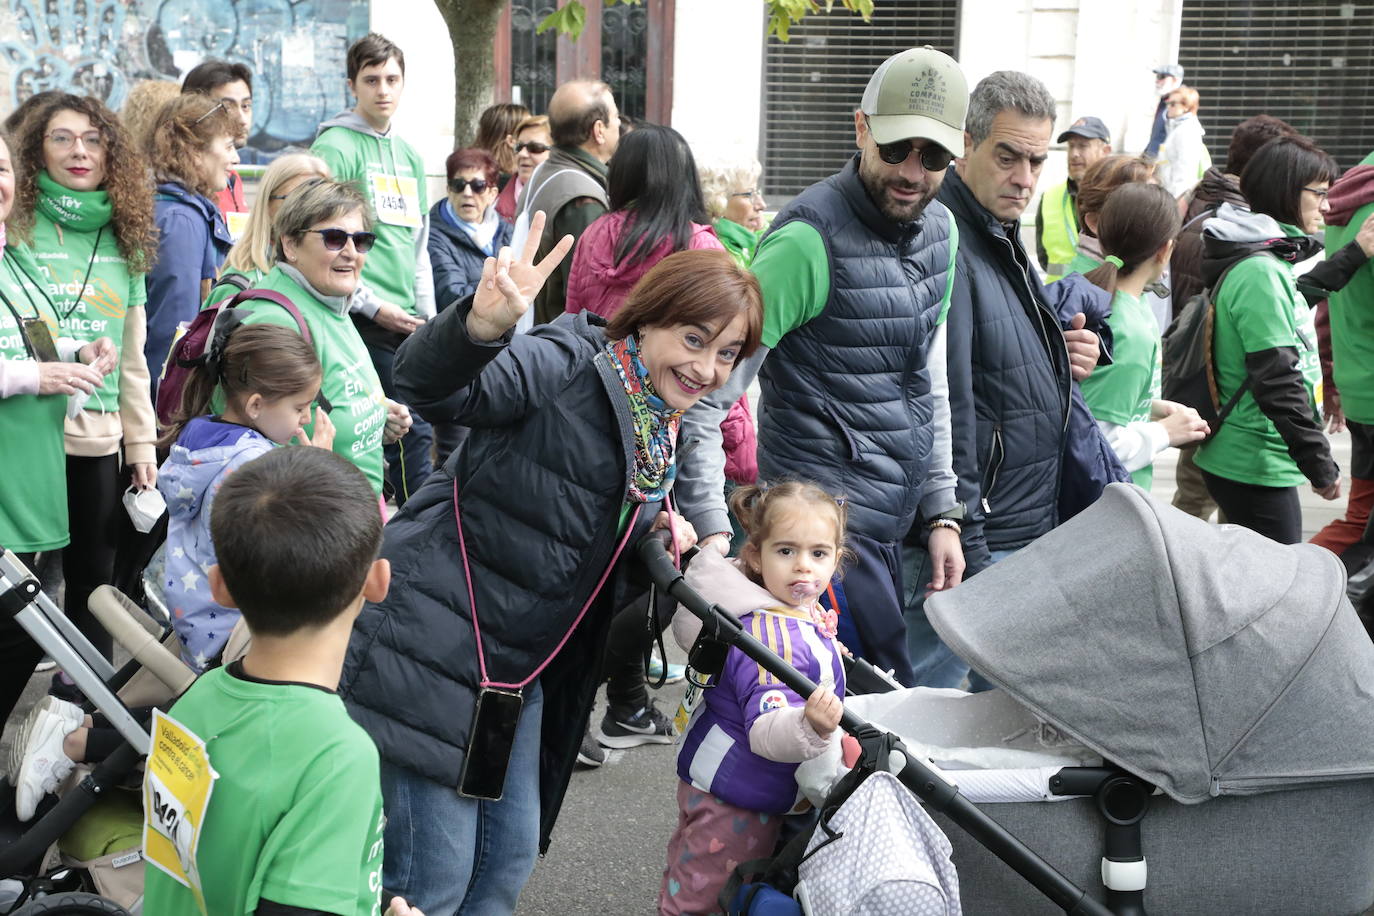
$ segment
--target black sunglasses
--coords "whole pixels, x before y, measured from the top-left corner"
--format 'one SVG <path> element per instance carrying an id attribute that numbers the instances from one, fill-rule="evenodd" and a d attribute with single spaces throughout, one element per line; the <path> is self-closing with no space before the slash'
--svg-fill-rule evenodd
<path id="1" fill-rule="evenodd" d="M 519 153 L 523 150 L 528 149 L 530 153 L 537 155 L 550 151 L 551 147 L 543 143 L 535 141 L 523 141 L 515 144 L 514 148 L 515 152 Z"/>
<path id="2" fill-rule="evenodd" d="M 325 248 L 331 251 L 339 251 L 344 248 L 349 239 L 353 241 L 355 249 L 359 254 L 368 252 L 373 246 L 376 240 L 376 235 L 371 232 L 362 232 L 349 233 L 339 228 L 329 228 L 325 229 L 311 229 L 306 231 L 320 234 Z"/>
<path id="3" fill-rule="evenodd" d="M 455 193 L 462 193 L 465 187 L 470 186 L 474 194 L 481 194 L 488 188 L 489 184 L 485 179 L 479 178 L 472 179 L 450 179 L 448 182 L 448 188 Z"/>
<path id="4" fill-rule="evenodd" d="M 917 149 L 918 157 L 923 169 L 929 172 L 946 170 L 954 157 L 952 153 L 932 141 L 930 145 Z M 903 163 L 915 147 L 911 140 L 907 139 L 885 144 L 876 143 L 880 159 L 886 163 L 896 165 Z M 871 125 L 866 120 L 871 135 Z"/>

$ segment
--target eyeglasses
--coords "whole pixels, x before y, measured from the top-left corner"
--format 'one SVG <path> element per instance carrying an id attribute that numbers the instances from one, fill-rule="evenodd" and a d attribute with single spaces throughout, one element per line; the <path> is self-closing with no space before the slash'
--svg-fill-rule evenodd
<path id="1" fill-rule="evenodd" d="M 518 153 L 524 150 L 528 150 L 532 155 L 539 155 L 548 152 L 551 148 L 550 146 L 540 142 L 534 141 L 522 141 L 514 145 L 514 151 Z"/>
<path id="2" fill-rule="evenodd" d="M 219 111 L 226 111 L 225 104 L 221 101 L 216 103 L 216 105 L 200 116 L 193 121 L 193 125 L 197 125 L 207 118 Z"/>
<path id="3" fill-rule="evenodd" d="M 471 187 L 474 194 L 481 194 L 488 188 L 489 184 L 485 179 L 479 178 L 472 179 L 450 179 L 448 182 L 448 189 L 455 193 L 462 193 L 466 187 Z"/>
<path id="4" fill-rule="evenodd" d="M 1321 200 L 1327 199 L 1329 194 L 1329 189 L 1322 189 L 1307 187 L 1303 187 L 1301 190 L 1314 194 Z"/>
<path id="5" fill-rule="evenodd" d="M 339 251 L 344 248 L 349 239 L 352 239 L 356 251 L 361 254 L 369 251 L 373 246 L 376 240 L 376 235 L 371 232 L 359 232 L 349 233 L 339 228 L 329 228 L 325 229 L 311 229 L 305 231 L 320 234 L 325 248 L 331 251 Z"/>
<path id="6" fill-rule="evenodd" d="M 100 149 L 103 144 L 103 137 L 99 132 L 93 131 L 78 135 L 66 130 L 55 130 L 45 135 L 46 139 L 52 143 L 57 149 L 64 151 L 73 147 L 78 138 L 88 150 Z"/>
<path id="7" fill-rule="evenodd" d="M 759 189 L 756 188 L 732 193 L 728 196 L 731 198 L 745 198 L 763 200 L 763 195 Z"/>
<path id="8" fill-rule="evenodd" d="M 929 172 L 944 171 L 953 159 L 953 154 L 933 142 L 925 147 L 916 148 L 911 140 L 907 139 L 885 144 L 877 144 L 878 155 L 883 162 L 892 165 L 902 164 L 914 150 L 917 152 L 922 168 Z"/>

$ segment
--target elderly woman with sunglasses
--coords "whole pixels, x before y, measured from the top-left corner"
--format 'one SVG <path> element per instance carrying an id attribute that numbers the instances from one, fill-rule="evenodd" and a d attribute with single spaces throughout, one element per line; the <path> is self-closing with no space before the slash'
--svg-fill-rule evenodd
<path id="1" fill-rule="evenodd" d="M 519 195 L 537 167 L 548 159 L 552 146 L 548 117 L 544 115 L 526 117 L 516 127 L 513 135 L 516 169 L 514 175 L 506 183 L 496 201 L 495 209 L 506 222 L 514 222 Z"/>
<path id="2" fill-rule="evenodd" d="M 336 431 L 333 450 L 360 467 L 380 497 L 383 480 L 382 436 L 391 441 L 410 421 L 403 408 L 389 416 L 389 405 L 366 348 L 349 314 L 367 252 L 375 241 L 368 202 L 353 185 L 322 179 L 297 187 L 281 205 L 273 224 L 276 264 L 254 287 L 279 293 L 295 305 L 303 317 L 323 370 L 320 405 L 331 412 Z M 296 329 L 296 320 L 284 309 L 261 300 L 244 303 L 251 311 L 244 323 L 269 322 Z"/>
<path id="3" fill-rule="evenodd" d="M 436 306 L 441 310 L 474 293 L 486 259 L 495 255 L 510 241 L 511 225 L 500 217 L 493 204 L 498 194 L 496 161 L 487 151 L 474 147 L 455 150 L 446 160 L 447 195 L 436 202 L 430 212 L 428 247 L 433 270 Z"/>

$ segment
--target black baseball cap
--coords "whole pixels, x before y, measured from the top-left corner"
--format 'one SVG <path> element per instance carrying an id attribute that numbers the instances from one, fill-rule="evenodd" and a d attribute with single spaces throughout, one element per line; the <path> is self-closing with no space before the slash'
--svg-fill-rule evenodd
<path id="1" fill-rule="evenodd" d="M 1110 134 L 1108 128 L 1102 120 L 1096 117 L 1089 116 L 1077 119 L 1070 127 L 1060 134 L 1056 142 L 1063 143 L 1071 136 L 1076 136 L 1089 139 L 1099 139 L 1110 143 Z"/>

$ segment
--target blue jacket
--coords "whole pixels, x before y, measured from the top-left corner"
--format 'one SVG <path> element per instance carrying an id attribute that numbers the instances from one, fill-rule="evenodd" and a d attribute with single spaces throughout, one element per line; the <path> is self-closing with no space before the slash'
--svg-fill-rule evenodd
<path id="1" fill-rule="evenodd" d="M 365 605 L 355 624 L 339 688 L 354 718 L 373 738 L 383 759 L 447 787 L 459 784 L 480 682 L 476 628 L 491 681 L 516 684 L 538 672 L 544 699 L 541 739 L 541 848 L 547 844 L 593 704 L 610 619 L 642 589 L 629 582 L 631 546 L 649 528 L 660 504 L 637 505 L 632 523 L 622 518 L 634 462 L 635 439 L 627 395 L 603 349 L 604 335 L 584 312 L 493 343 L 473 342 L 465 330 L 470 298 L 440 312 L 407 339 L 398 350 L 394 378 L 402 399 L 435 420 L 471 426 L 471 434 L 386 526 L 382 554 L 392 566 L 392 587 L 382 603 Z M 459 543 L 455 513 L 455 490 L 461 507 L 466 563 Z M 469 571 L 478 620 L 475 628 L 466 578 Z M 619 541 L 629 545 L 612 567 Z M 603 589 L 595 587 L 610 567 Z"/>
<path id="2" fill-rule="evenodd" d="M 216 203 L 174 181 L 158 184 L 155 202 L 155 219 L 159 241 L 156 262 L 146 276 L 147 300 L 147 336 L 144 349 L 149 369 L 155 379 L 160 375 L 179 322 L 191 320 L 202 308 L 201 280 L 215 278 L 233 243 Z"/>
<path id="3" fill-rule="evenodd" d="M 1157 107 L 1152 124 L 1152 131 L 1144 155 L 1151 158 L 1158 158 L 1159 151 L 1168 134 L 1167 96 L 1159 99 Z"/>
<path id="4" fill-rule="evenodd" d="M 464 229 L 451 223 L 442 211 L 447 199 L 442 197 L 429 211 L 429 234 L 427 242 L 433 276 L 436 309 L 441 310 L 474 293 L 479 280 L 486 255 Z M 501 247 L 510 244 L 511 225 L 502 220 L 492 242 L 494 255 Z"/>
<path id="5" fill-rule="evenodd" d="M 1066 466 L 1098 468 L 1104 480 L 1109 476 L 1102 437 L 1085 406 L 1075 409 L 1075 390 L 1057 307 L 1070 313 L 1101 299 L 1075 281 L 1067 286 L 1056 284 L 1050 300 L 1019 240 L 1019 224 L 1004 228 L 980 203 L 951 166 L 937 196 L 956 217 L 960 239 L 953 296 L 948 321 L 950 398 L 954 430 L 954 465 L 959 478 L 959 496 L 969 509 L 964 541 L 971 573 L 989 565 L 988 549 L 1018 549 L 1046 533 L 1060 522 L 1060 487 Z"/>
<path id="6" fill-rule="evenodd" d="M 767 409 L 760 415 L 759 464 L 763 479 L 794 477 L 812 480 L 848 499 L 850 528 L 881 543 L 896 543 L 908 535 L 928 473 L 933 443 L 934 400 L 926 357 L 948 292 L 952 240 L 949 211 L 933 202 L 916 222 L 898 224 L 884 216 L 870 198 L 857 174 L 857 155 L 840 172 L 806 189 L 779 213 L 770 232 L 798 219 L 816 228 L 825 244 L 831 280 L 829 299 L 820 315 L 781 338 L 758 375 Z"/>

